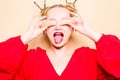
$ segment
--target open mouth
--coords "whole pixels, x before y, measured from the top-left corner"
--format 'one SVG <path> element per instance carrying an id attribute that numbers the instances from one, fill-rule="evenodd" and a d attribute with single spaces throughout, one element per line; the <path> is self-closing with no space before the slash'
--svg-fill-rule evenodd
<path id="1" fill-rule="evenodd" d="M 56 44 L 60 44 L 63 40 L 64 34 L 61 32 L 55 32 L 53 36 L 54 37 L 54 41 Z"/>

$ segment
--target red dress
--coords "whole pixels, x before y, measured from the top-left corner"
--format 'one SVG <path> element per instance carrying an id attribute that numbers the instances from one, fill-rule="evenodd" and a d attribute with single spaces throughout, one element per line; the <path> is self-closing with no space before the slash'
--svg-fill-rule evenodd
<path id="1" fill-rule="evenodd" d="M 27 51 L 27 47 L 29 46 L 23 44 L 19 37 L 15 37 L 8 40 L 4 42 L 0 43 L 0 80 L 118 80 L 120 77 L 120 40 L 116 37 L 112 35 L 103 35 L 98 42 L 94 43 L 96 44 L 96 51 L 95 49 L 91 49 L 87 47 L 82 47 L 76 50 L 75 51 L 72 56 L 68 64 L 65 69 L 60 76 L 57 74 L 48 57 L 46 54 L 46 51 L 38 47 L 37 49 L 32 49 L 34 50 Z"/>

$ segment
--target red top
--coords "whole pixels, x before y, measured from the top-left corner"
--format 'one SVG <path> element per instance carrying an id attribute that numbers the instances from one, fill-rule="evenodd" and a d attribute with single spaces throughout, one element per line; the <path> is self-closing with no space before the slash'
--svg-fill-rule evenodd
<path id="1" fill-rule="evenodd" d="M 96 50 L 88 48 L 89 47 L 83 47 L 76 50 L 75 51 L 70 60 L 68 64 L 62 74 L 59 76 L 56 72 L 47 55 L 46 56 L 46 51 L 40 48 L 35 49 L 28 51 L 27 52 L 27 48 L 28 46 L 23 44 L 19 37 L 12 38 L 4 42 L 0 43 L 0 80 L 116 80 L 116 78 L 120 78 L 120 40 L 116 37 L 112 35 L 103 35 L 99 41 L 95 43 L 97 48 Z"/>

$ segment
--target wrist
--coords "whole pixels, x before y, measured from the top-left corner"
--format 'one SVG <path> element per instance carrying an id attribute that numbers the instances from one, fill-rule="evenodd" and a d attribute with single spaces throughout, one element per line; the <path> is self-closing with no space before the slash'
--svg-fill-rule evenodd
<path id="1" fill-rule="evenodd" d="M 28 34 L 25 34 L 21 36 L 21 41 L 25 44 L 26 44 L 32 39 L 30 39 Z"/>
<path id="2" fill-rule="evenodd" d="M 88 29 L 87 29 L 85 34 L 83 34 L 92 40 L 96 42 L 101 38 L 102 34 L 97 32 L 96 32 L 90 28 Z"/>

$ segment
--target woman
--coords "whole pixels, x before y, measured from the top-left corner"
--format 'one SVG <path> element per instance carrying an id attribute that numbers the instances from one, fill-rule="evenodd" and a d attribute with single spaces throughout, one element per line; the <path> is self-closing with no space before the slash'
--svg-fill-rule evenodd
<path id="1" fill-rule="evenodd" d="M 77 12 L 73 4 L 69 3 L 65 4 L 67 5 L 55 5 L 51 7 L 48 7 L 41 11 L 41 18 L 37 20 L 39 21 L 34 22 L 34 17 L 33 20 L 32 20 L 28 30 L 24 35 L 13 38 L 10 39 L 4 42 L 0 43 L 0 80 L 105 80 L 103 79 L 110 80 L 116 80 L 120 78 L 120 58 L 119 60 L 120 54 L 120 49 L 119 51 L 120 45 L 120 40 L 116 37 L 112 35 L 106 35 L 98 33 L 91 29 Z M 68 46 L 68 43 L 73 31 L 77 31 L 82 34 L 86 36 L 94 41 L 96 45 L 96 50 L 85 47 L 78 48 L 77 50 L 71 50 L 70 46 Z M 37 49 L 32 49 L 28 51 L 27 50 L 28 45 L 27 47 L 28 42 L 32 40 L 36 37 L 43 32 L 47 35 L 50 43 L 50 47 L 48 50 L 44 50 L 38 47 Z"/>

